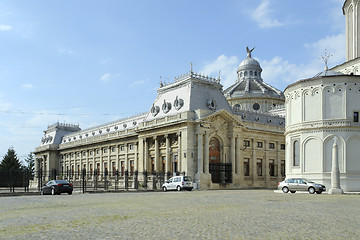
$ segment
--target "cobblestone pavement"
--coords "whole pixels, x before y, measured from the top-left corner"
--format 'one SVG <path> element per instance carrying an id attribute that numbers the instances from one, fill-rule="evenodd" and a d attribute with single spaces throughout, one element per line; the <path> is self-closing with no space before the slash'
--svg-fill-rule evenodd
<path id="1" fill-rule="evenodd" d="M 6 239 L 180 239 L 330 239 L 360 239 L 360 195 L 294 194 L 283 194 L 268 190 L 232 190 L 224 191 L 213 191 L 154 192 L 120 193 L 80 194 L 53 196 L 34 196 L 0 197 L 0 239 Z"/>

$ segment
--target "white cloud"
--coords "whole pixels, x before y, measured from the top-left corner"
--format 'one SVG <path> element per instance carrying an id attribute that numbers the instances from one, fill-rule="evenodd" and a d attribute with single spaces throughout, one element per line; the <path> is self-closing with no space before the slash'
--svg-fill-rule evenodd
<path id="1" fill-rule="evenodd" d="M 12 30 L 12 26 L 8 25 L 0 24 L 0 31 L 8 31 Z"/>
<path id="2" fill-rule="evenodd" d="M 110 81 L 116 78 L 118 78 L 122 75 L 118 74 L 107 73 L 103 74 L 100 78 L 100 82 L 101 81 L 105 83 Z"/>
<path id="3" fill-rule="evenodd" d="M 332 56 L 329 60 L 329 68 L 331 64 L 332 63 L 337 64 L 341 63 L 345 61 L 345 46 L 346 38 L 344 33 L 339 33 L 341 34 L 330 36 L 326 36 L 325 38 L 321 39 L 314 43 L 306 44 L 305 43 L 305 48 L 309 49 L 313 51 L 313 55 L 318 57 L 319 59 L 324 54 L 325 48 Z"/>
<path id="4" fill-rule="evenodd" d="M 236 82 L 236 76 L 237 78 L 236 72 L 239 62 L 238 58 L 236 56 L 232 56 L 228 57 L 224 55 L 222 55 L 212 62 L 207 63 L 200 71 L 201 74 L 217 77 L 220 70 L 221 79 L 222 77 L 221 81 L 224 86 L 229 86 L 234 83 Z"/>
<path id="5" fill-rule="evenodd" d="M 130 85 L 130 87 L 135 87 L 136 86 L 143 85 L 147 82 L 143 80 L 139 80 L 139 81 L 132 82 Z"/>
<path id="6" fill-rule="evenodd" d="M 107 74 L 103 74 L 100 79 L 102 82 L 108 82 L 110 80 L 111 76 L 111 74 L 109 73 L 105 73 Z"/>
<path id="7" fill-rule="evenodd" d="M 12 104 L 7 102 L 1 102 L 0 100 L 0 111 L 7 111 L 11 109 L 12 108 Z"/>
<path id="8" fill-rule="evenodd" d="M 73 49 L 65 47 L 61 47 L 57 49 L 58 53 L 68 55 L 73 55 L 77 53 L 73 50 Z"/>
<path id="9" fill-rule="evenodd" d="M 271 16 L 271 12 L 273 11 L 270 7 L 270 1 L 268 0 L 262 0 L 261 4 L 254 10 L 251 14 L 252 19 L 256 21 L 258 24 L 260 28 L 268 28 L 279 27 L 285 25 L 285 24 L 275 19 Z"/>
<path id="10" fill-rule="evenodd" d="M 34 88 L 32 84 L 30 83 L 26 83 L 28 84 L 23 84 L 22 87 L 25 88 L 30 88 L 28 89 Z"/>

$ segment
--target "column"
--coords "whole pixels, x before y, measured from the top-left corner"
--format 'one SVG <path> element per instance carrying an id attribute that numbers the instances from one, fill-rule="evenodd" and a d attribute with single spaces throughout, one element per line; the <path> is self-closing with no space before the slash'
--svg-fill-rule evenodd
<path id="1" fill-rule="evenodd" d="M 184 168 L 183 170 L 182 161 L 183 157 L 182 148 L 182 135 L 180 131 L 178 134 L 177 132 L 178 142 L 178 167 L 180 172 L 186 171 L 185 170 Z"/>
<path id="2" fill-rule="evenodd" d="M 155 164 L 154 168 L 157 174 L 158 170 L 159 154 L 159 144 L 158 137 L 156 136 L 154 137 L 155 143 Z"/>
<path id="3" fill-rule="evenodd" d="M 204 153 L 204 173 L 206 174 L 210 174 L 209 171 L 209 133 L 207 132 L 205 132 L 204 139 L 204 148 L 205 146 Z"/>
<path id="4" fill-rule="evenodd" d="M 138 153 L 138 144 L 136 141 L 134 144 L 134 172 L 137 171 L 138 171 L 138 158 L 139 160 Z"/>
<path id="5" fill-rule="evenodd" d="M 139 145 L 138 143 L 138 163 L 137 168 L 138 172 L 142 172 L 144 169 L 144 139 L 142 138 L 141 137 L 138 141 Z"/>
<path id="6" fill-rule="evenodd" d="M 170 165 L 171 167 L 170 154 L 171 149 L 170 142 L 170 138 L 168 134 L 166 136 L 165 134 L 166 142 L 166 162 L 165 166 L 166 166 L 164 170 L 165 171 L 165 175 L 169 172 L 171 171 Z"/>
<path id="7" fill-rule="evenodd" d="M 144 142 L 145 140 L 144 145 L 144 172 L 149 170 L 148 167 L 148 143 L 147 139 L 145 137 Z"/>
<path id="8" fill-rule="evenodd" d="M 199 132 L 198 135 L 198 169 L 197 173 L 200 174 L 204 173 L 203 172 L 203 137 L 201 132 Z"/>
<path id="9" fill-rule="evenodd" d="M 128 155 L 128 143 L 126 143 L 124 147 L 125 153 L 125 171 L 129 171 Z"/>
<path id="10" fill-rule="evenodd" d="M 332 150 L 332 162 L 331 181 L 331 188 L 328 193 L 331 194 L 342 194 L 344 193 L 340 185 L 340 175 L 338 157 L 338 151 L 337 138 L 335 135 L 334 140 L 334 142 Z"/>
<path id="11" fill-rule="evenodd" d="M 256 178 L 257 180 L 257 160 L 256 151 L 254 151 L 254 142 L 252 139 L 251 144 L 252 160 L 252 164 L 250 164 L 250 173 L 252 174 L 252 178 L 253 184 Z"/>
<path id="12" fill-rule="evenodd" d="M 243 175 L 243 166 L 242 162 L 243 162 L 241 154 L 241 140 L 239 136 L 237 136 L 236 141 L 236 174 L 241 175 Z"/>
<path id="13" fill-rule="evenodd" d="M 232 174 L 234 177 L 235 173 L 235 167 L 236 169 L 235 162 L 236 164 L 235 157 L 236 157 L 235 154 L 235 136 L 232 136 L 231 139 L 231 144 L 230 149 L 231 147 L 230 152 L 231 154 L 230 158 L 231 156 L 232 170 Z"/>

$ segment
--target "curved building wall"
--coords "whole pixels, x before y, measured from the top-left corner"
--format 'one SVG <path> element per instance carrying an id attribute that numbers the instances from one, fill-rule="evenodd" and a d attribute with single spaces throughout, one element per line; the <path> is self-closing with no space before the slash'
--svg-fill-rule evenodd
<path id="1" fill-rule="evenodd" d="M 337 137 L 338 149 L 339 167 L 341 175 L 341 187 L 346 191 L 360 191 L 360 126 L 359 122 L 360 104 L 360 76 L 340 75 L 338 76 L 329 76 L 313 78 L 300 81 L 288 86 L 285 91 L 286 123 L 286 177 L 305 177 L 324 184 L 330 189 L 331 185 L 330 180 L 332 165 L 332 148 L 335 136 Z M 299 141 L 299 151 L 295 146 Z"/>

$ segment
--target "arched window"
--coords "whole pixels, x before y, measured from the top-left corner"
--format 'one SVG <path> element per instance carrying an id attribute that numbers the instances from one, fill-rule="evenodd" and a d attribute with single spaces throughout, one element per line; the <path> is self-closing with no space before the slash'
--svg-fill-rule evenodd
<path id="1" fill-rule="evenodd" d="M 244 76 L 247 76 L 248 74 L 248 72 L 246 70 L 244 73 Z"/>
<path id="2" fill-rule="evenodd" d="M 248 72 L 250 73 L 250 76 L 253 76 L 253 71 Z"/>
<path id="3" fill-rule="evenodd" d="M 298 167 L 300 164 L 300 156 L 299 141 L 297 141 L 297 140 L 293 142 L 293 166 L 294 166 Z"/>

